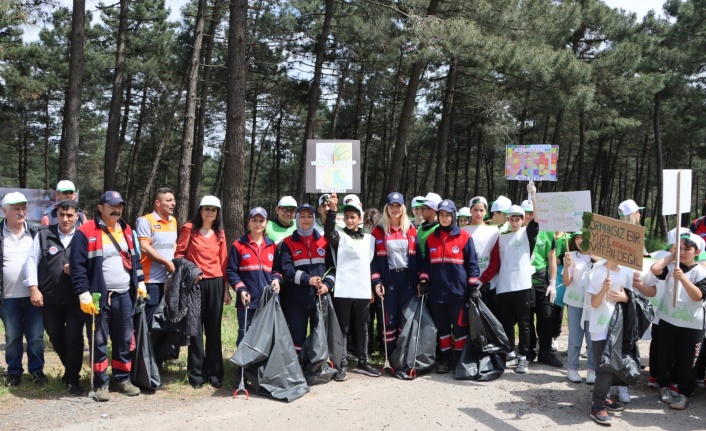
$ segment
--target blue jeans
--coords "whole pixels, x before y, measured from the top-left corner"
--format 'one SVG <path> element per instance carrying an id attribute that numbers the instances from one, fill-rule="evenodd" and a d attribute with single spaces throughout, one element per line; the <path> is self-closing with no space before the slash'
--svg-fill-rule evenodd
<path id="1" fill-rule="evenodd" d="M 7 373 L 21 375 L 24 371 L 22 366 L 23 336 L 26 338 L 27 346 L 28 368 L 30 373 L 42 372 L 44 365 L 44 326 L 42 309 L 31 304 L 30 297 L 4 299 L 4 305 L 0 306 L 0 317 L 5 328 Z"/>
<path id="2" fill-rule="evenodd" d="M 584 322 L 584 328 L 582 329 L 580 324 L 581 322 L 582 309 L 580 308 L 568 305 L 568 330 L 569 334 L 568 339 L 568 369 L 578 370 L 579 364 L 579 357 L 582 344 L 585 337 L 587 348 L 587 368 L 590 370 L 595 370 L 595 359 L 593 353 L 593 347 L 590 336 L 588 320 Z"/>
<path id="3" fill-rule="evenodd" d="M 245 308 L 239 308 L 236 310 L 237 314 L 238 328 L 238 333 L 237 337 L 236 346 L 239 346 L 244 336 L 246 331 L 245 324 Z M 249 329 L 252 323 L 252 320 L 257 309 L 247 309 L 247 329 Z"/>

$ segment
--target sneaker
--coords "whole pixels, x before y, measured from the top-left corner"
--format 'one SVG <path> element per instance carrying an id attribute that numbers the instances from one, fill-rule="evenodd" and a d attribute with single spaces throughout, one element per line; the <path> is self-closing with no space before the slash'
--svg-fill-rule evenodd
<path id="1" fill-rule="evenodd" d="M 118 391 L 128 396 L 135 396 L 140 395 L 141 392 L 140 389 L 133 385 L 129 380 L 129 379 L 121 382 L 117 382 Z"/>
<path id="2" fill-rule="evenodd" d="M 605 408 L 597 406 L 592 406 L 590 416 L 596 423 L 607 426 L 610 426 L 613 420 L 608 414 Z"/>
<path id="3" fill-rule="evenodd" d="M 372 377 L 377 377 L 381 376 L 381 372 L 377 369 L 373 367 L 367 362 L 363 361 L 359 361 L 357 367 L 355 371 L 360 374 L 366 375 Z"/>
<path id="4" fill-rule="evenodd" d="M 669 388 L 671 392 L 673 397 L 677 397 L 680 393 L 679 391 L 678 384 L 672 383 Z"/>
<path id="5" fill-rule="evenodd" d="M 551 347 L 550 351 L 553 352 L 558 352 L 558 348 L 557 339 L 555 338 L 552 339 Z"/>
<path id="6" fill-rule="evenodd" d="M 528 372 L 528 362 L 526 358 L 521 358 L 518 359 L 518 361 L 517 366 L 515 370 L 516 373 L 520 373 L 523 374 Z"/>
<path id="7" fill-rule="evenodd" d="M 210 381 L 210 385 L 214 388 L 218 389 L 222 387 L 222 381 L 220 381 L 214 378 Z"/>
<path id="8" fill-rule="evenodd" d="M 334 381 L 342 382 L 347 380 L 347 367 L 343 367 L 340 370 L 339 369 L 334 377 Z"/>
<path id="9" fill-rule="evenodd" d="M 78 396 L 84 393 L 84 389 L 79 383 L 75 382 L 71 383 L 66 383 L 66 389 L 71 395 Z"/>
<path id="10" fill-rule="evenodd" d="M 690 402 L 688 397 L 687 397 L 682 394 L 681 394 L 674 398 L 670 406 L 671 409 L 680 410 L 684 410 L 689 406 Z"/>
<path id="11" fill-rule="evenodd" d="M 8 387 L 15 387 L 20 385 L 21 381 L 21 375 L 17 374 L 8 374 L 5 378 L 5 386 Z"/>
<path id="12" fill-rule="evenodd" d="M 660 388 L 660 401 L 663 403 L 667 404 L 671 404 L 674 400 L 672 393 L 669 389 L 669 388 L 664 387 L 666 388 Z"/>
<path id="13" fill-rule="evenodd" d="M 628 390 L 627 386 L 619 386 L 618 388 L 617 386 L 617 391 L 618 401 L 625 404 L 626 403 L 630 403 L 631 401 L 631 397 L 628 391 Z"/>
<path id="14" fill-rule="evenodd" d="M 547 365 L 555 367 L 563 367 L 563 363 L 553 354 L 549 352 L 541 354 L 540 354 L 538 358 L 538 362 Z"/>
<path id="15" fill-rule="evenodd" d="M 108 385 L 105 385 L 105 386 L 95 389 L 95 393 L 96 399 L 100 402 L 106 402 L 110 400 L 110 395 Z"/>
<path id="16" fill-rule="evenodd" d="M 581 356 L 579 357 L 584 358 L 588 358 L 588 356 L 587 351 L 585 351 L 579 355 Z"/>
<path id="17" fill-rule="evenodd" d="M 446 374 L 446 373 L 450 372 L 451 368 L 450 367 L 447 363 L 443 362 L 437 366 L 437 368 L 436 372 L 439 374 Z"/>
<path id="18" fill-rule="evenodd" d="M 33 383 L 38 384 L 44 385 L 48 383 L 48 379 L 45 374 L 41 371 L 36 373 L 31 373 L 31 378 L 33 382 Z"/>
<path id="19" fill-rule="evenodd" d="M 398 370 L 394 372 L 394 377 L 401 380 L 410 380 L 410 379 L 409 375 L 404 372 L 405 371 Z"/>
<path id="20" fill-rule="evenodd" d="M 591 385 L 595 384 L 596 378 L 596 374 L 594 370 L 588 370 L 587 372 L 586 383 L 590 385 Z"/>
<path id="21" fill-rule="evenodd" d="M 506 360 L 506 367 L 515 366 L 517 365 L 518 359 L 517 354 L 513 351 L 507 355 Z"/>
<path id="22" fill-rule="evenodd" d="M 659 385 L 656 377 L 649 377 L 648 380 L 648 388 L 659 388 Z"/>
<path id="23" fill-rule="evenodd" d="M 582 379 L 577 370 L 569 369 L 568 368 L 566 376 L 568 380 L 573 383 L 581 383 Z"/>
<path id="24" fill-rule="evenodd" d="M 609 411 L 613 411 L 617 412 L 622 411 L 624 410 L 624 406 L 620 403 L 616 401 L 611 398 L 606 398 L 606 400 L 604 404 L 605 409 Z"/>

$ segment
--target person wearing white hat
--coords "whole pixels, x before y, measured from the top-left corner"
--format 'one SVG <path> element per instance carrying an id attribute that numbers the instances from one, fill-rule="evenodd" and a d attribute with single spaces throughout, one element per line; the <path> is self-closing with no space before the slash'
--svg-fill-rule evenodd
<path id="1" fill-rule="evenodd" d="M 462 228 L 466 226 L 469 226 L 471 222 L 471 212 L 469 207 L 463 207 L 458 210 L 457 218 L 458 226 Z"/>
<path id="2" fill-rule="evenodd" d="M 204 196 L 200 202 L 198 211 L 190 222 L 184 224 L 181 229 L 175 253 L 175 258 L 183 258 L 195 264 L 203 273 L 198 283 L 201 294 L 201 321 L 198 325 L 198 335 L 189 338 L 187 367 L 188 381 L 195 388 L 199 388 L 208 383 L 217 388 L 221 387 L 224 375 L 221 330 L 221 323 L 224 303 L 229 306 L 231 299 L 225 275 L 227 260 L 227 242 L 222 220 L 221 202 L 216 196 Z"/>
<path id="3" fill-rule="evenodd" d="M 660 259 L 652 265 L 651 272 L 661 280 L 665 280 L 665 285 L 655 317 L 659 319 L 659 358 L 658 379 L 661 401 L 673 409 L 682 410 L 688 408 L 694 389 L 695 366 L 694 361 L 695 356 L 703 346 L 704 338 L 704 323 L 706 319 L 703 303 L 706 296 L 706 267 L 696 263 L 696 256 L 703 251 L 706 245 L 701 237 L 695 234 L 681 236 L 679 243 L 680 248 L 679 265 L 675 266 L 676 252 L 672 252 L 669 256 Z M 669 387 L 672 382 L 677 382 L 680 395 L 673 397 Z M 674 308 L 673 300 L 675 287 L 677 300 Z M 665 364 L 673 364 L 677 367 L 670 367 Z"/>
<path id="4" fill-rule="evenodd" d="M 501 195 L 492 203 L 491 210 L 491 218 L 488 224 L 491 225 L 497 226 L 501 233 L 506 231 L 510 228 L 507 222 L 507 216 L 506 211 L 512 206 L 512 202 L 506 197 Z"/>
<path id="5" fill-rule="evenodd" d="M 2 201 L 2 208 L 5 218 L 0 224 L 0 261 L 3 265 L 0 274 L 0 317 L 5 329 L 5 359 L 7 366 L 6 386 L 19 386 L 23 372 L 22 360 L 23 352 L 23 337 L 27 342 L 28 368 L 33 380 L 37 383 L 46 384 L 47 379 L 43 372 L 44 358 L 43 318 L 41 308 L 32 305 L 29 287 L 24 285 L 24 276 L 23 269 L 39 227 L 27 220 L 27 200 L 21 192 L 12 192 L 5 195 Z"/>
<path id="6" fill-rule="evenodd" d="M 291 196 L 284 196 L 279 201 L 276 210 L 276 216 L 267 221 L 266 235 L 277 244 L 280 244 L 284 238 L 293 234 L 296 229 L 295 223 L 294 222 L 296 211 L 298 207 L 296 200 Z"/>
<path id="7" fill-rule="evenodd" d="M 412 221 L 414 227 L 418 229 L 424 221 L 423 213 L 422 212 L 422 208 L 424 204 L 425 196 L 417 196 L 412 199 L 412 210 L 414 217 Z"/>
<path id="8" fill-rule="evenodd" d="M 437 211 L 438 205 L 442 200 L 438 194 L 431 192 L 425 196 L 422 208 L 422 213 L 424 221 L 417 231 L 417 265 L 419 265 L 425 254 L 426 250 L 425 251 L 426 238 L 438 228 L 438 220 Z"/>
<path id="9" fill-rule="evenodd" d="M 530 200 L 524 200 L 520 205 L 520 206 L 525 212 L 525 216 L 523 224 L 525 227 L 534 217 L 534 210 L 532 204 Z"/>
<path id="10" fill-rule="evenodd" d="M 327 213 L 329 209 L 329 204 L 330 194 L 322 194 L 318 200 L 317 212 L 319 216 L 315 220 L 314 227 L 322 236 L 324 233 L 324 222 Z"/>
<path id="11" fill-rule="evenodd" d="M 76 201 L 76 188 L 73 182 L 66 180 L 62 180 L 57 183 L 56 190 L 56 203 L 66 200 Z M 55 203 L 53 206 L 44 211 L 41 223 L 42 225 L 47 226 L 56 225 L 59 221 L 57 215 L 57 206 Z M 77 228 L 86 222 L 86 217 L 83 211 L 79 209 L 75 224 Z"/>
<path id="12" fill-rule="evenodd" d="M 480 291 L 483 302 L 486 304 L 493 314 L 497 315 L 496 297 L 495 287 L 496 275 L 500 266 L 498 245 L 499 231 L 496 227 L 490 226 L 484 223 L 484 219 L 487 212 L 488 206 L 487 200 L 483 196 L 472 197 L 469 203 L 471 215 L 471 224 L 462 228 L 468 232 L 473 239 L 477 255 L 478 265 L 480 272 Z"/>

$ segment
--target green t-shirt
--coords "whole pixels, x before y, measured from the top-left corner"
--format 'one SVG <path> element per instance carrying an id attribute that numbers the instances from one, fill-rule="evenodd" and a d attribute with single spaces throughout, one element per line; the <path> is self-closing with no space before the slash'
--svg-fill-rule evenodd
<path id="1" fill-rule="evenodd" d="M 437 229 L 439 225 L 438 221 L 436 221 L 432 224 L 422 224 L 417 231 L 417 242 L 420 248 L 421 256 L 423 259 L 425 256 L 426 248 L 426 241 L 427 237 Z"/>
<path id="2" fill-rule="evenodd" d="M 296 228 L 295 223 L 288 227 L 283 227 L 277 223 L 270 219 L 267 223 L 265 234 L 273 241 L 277 243 L 281 242 L 285 238 L 291 235 L 295 232 Z"/>
<path id="3" fill-rule="evenodd" d="M 546 269 L 548 264 L 547 259 L 550 252 L 554 247 L 554 231 L 539 231 L 537 237 L 533 254 L 532 266 L 534 267 L 536 272 Z"/>

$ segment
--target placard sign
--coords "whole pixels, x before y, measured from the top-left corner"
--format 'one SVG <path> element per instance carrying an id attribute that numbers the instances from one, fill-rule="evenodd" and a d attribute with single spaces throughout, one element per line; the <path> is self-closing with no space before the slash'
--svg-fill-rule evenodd
<path id="1" fill-rule="evenodd" d="M 663 191 L 664 195 L 662 213 L 664 215 L 673 215 L 677 214 L 677 192 L 679 189 L 679 213 L 683 214 L 687 214 L 691 212 L 692 186 L 692 170 L 682 170 L 670 169 L 663 171 Z M 677 182 L 677 174 L 680 173 L 679 188 Z"/>
<path id="2" fill-rule="evenodd" d="M 590 253 L 638 271 L 643 270 L 644 231 L 644 227 L 624 222 L 589 212 L 583 212 L 583 226 L 581 230 L 584 236 L 584 241 L 580 244 L 583 252 Z"/>
<path id="3" fill-rule="evenodd" d="M 360 142 L 352 140 L 307 140 L 307 150 L 306 193 L 357 193 L 361 191 L 360 172 Z"/>
<path id="4" fill-rule="evenodd" d="M 559 149 L 558 145 L 510 145 L 506 147 L 506 160 L 505 171 L 507 180 L 542 181 L 557 181 L 557 166 Z"/>
<path id="5" fill-rule="evenodd" d="M 571 192 L 543 193 L 536 193 L 536 205 L 534 209 L 538 219 L 540 230 L 553 231 L 575 232 L 580 231 L 583 226 L 583 217 L 584 212 L 591 212 L 591 196 L 590 191 L 575 191 Z"/>

